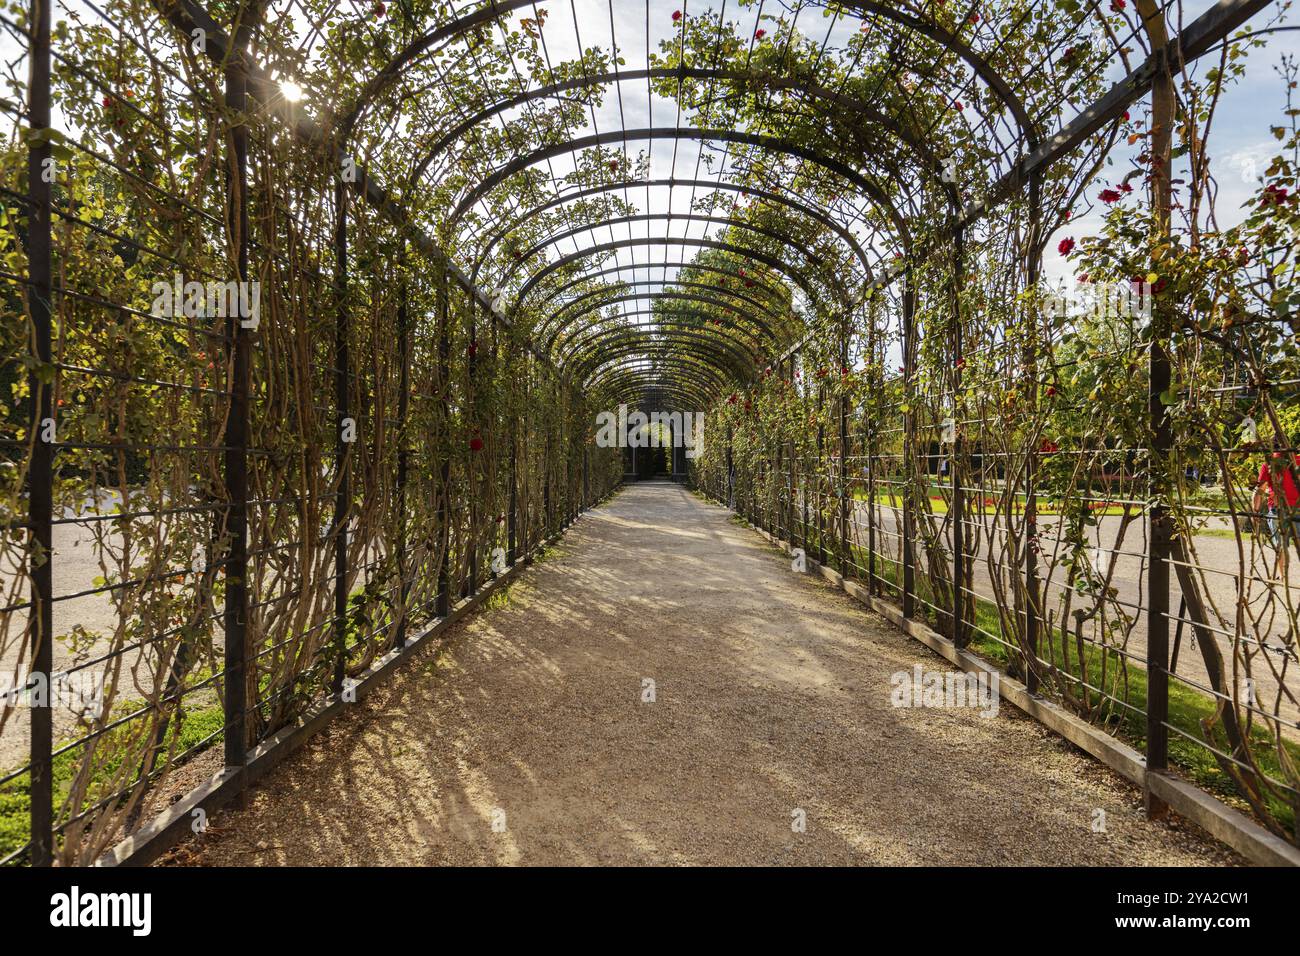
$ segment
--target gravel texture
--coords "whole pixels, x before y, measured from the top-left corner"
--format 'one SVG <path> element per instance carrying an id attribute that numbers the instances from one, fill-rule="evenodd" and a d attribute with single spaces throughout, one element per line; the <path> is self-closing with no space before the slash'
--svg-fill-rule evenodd
<path id="1" fill-rule="evenodd" d="M 1139 791 L 1008 706 L 989 720 L 973 709 L 894 708 L 889 677 L 920 662 L 926 670 L 946 671 L 945 663 L 837 590 L 790 570 L 789 560 L 716 508 L 673 484 L 634 485 L 578 522 L 554 553 L 520 577 L 503 604 L 469 617 L 440 646 L 420 650 L 391 680 L 278 767 L 251 792 L 244 809 L 215 813 L 207 832 L 172 851 L 164 862 L 206 864 L 814 864 L 1233 865 L 1242 861 L 1187 823 L 1146 821 Z M 643 702 L 644 680 L 654 680 L 655 702 Z M 1092 829 L 1097 809 L 1105 811 L 1105 833 Z"/>

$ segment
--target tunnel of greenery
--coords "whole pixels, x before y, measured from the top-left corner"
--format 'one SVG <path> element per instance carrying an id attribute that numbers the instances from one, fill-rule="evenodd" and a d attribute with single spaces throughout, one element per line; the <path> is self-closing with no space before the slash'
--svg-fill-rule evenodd
<path id="1" fill-rule="evenodd" d="M 394 0 L 4 0 L 0 250 L 4 256 L 0 670 L 0 857 L 13 864 L 92 863 L 176 798 L 185 767 L 232 768 L 396 657 L 638 472 L 619 441 L 597 440 L 597 415 L 621 409 L 699 414 L 698 425 L 666 432 L 690 445 L 657 466 L 1005 670 L 1008 676 L 1142 751 L 1148 773 L 1182 774 L 1293 843 L 1300 800 L 1297 597 L 1289 560 L 1297 434 L 1296 109 L 1262 132 L 1277 146 L 1251 176 L 1244 212 L 1223 217 L 1209 139 L 1220 105 L 1284 18 L 1264 0 L 794 0 L 684 1 Z"/>

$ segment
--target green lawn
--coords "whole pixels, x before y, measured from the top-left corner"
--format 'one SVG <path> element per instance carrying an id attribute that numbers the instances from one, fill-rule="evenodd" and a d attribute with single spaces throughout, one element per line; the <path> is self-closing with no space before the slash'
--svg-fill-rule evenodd
<path id="1" fill-rule="evenodd" d="M 30 840 L 30 775 L 24 774 L 0 788 L 0 859 L 24 846 Z M 202 744 L 208 746 L 222 739 L 220 732 L 225 717 L 220 705 L 185 712 L 170 728 L 168 744 L 175 743 L 175 753 L 184 753 Z M 53 764 L 54 803 L 57 808 L 66 795 L 80 758 L 79 751 L 75 748 L 56 757 Z M 111 779 L 122 766 L 118 759 L 104 763 L 98 768 L 92 780 L 91 793 L 95 786 Z M 114 710 L 122 714 L 131 713 L 146 705 L 142 700 L 122 701 Z M 106 753 L 113 750 L 110 742 L 106 742 L 105 749 L 97 752 Z M 132 780 L 138 780 L 138 768 L 131 776 Z"/>
<path id="2" fill-rule="evenodd" d="M 1131 511 L 1136 506 L 1107 502 L 1096 502 L 1090 509 L 1095 515 L 1110 516 L 1124 515 L 1126 509 Z M 998 507 L 994 499 L 986 497 L 983 502 L 975 502 L 968 496 L 966 506 L 969 513 L 986 514 L 996 513 Z M 882 507 L 888 507 L 901 510 L 904 503 L 902 495 L 878 493 L 875 498 L 877 504 Z M 936 491 L 932 491 L 929 498 L 931 512 L 938 515 L 947 514 L 948 504 L 944 497 Z M 1037 513 L 1041 515 L 1061 514 L 1060 504 L 1041 499 L 1037 503 Z M 855 489 L 853 496 L 855 500 L 867 502 L 868 496 L 866 489 Z M 1014 510 L 1018 513 L 1024 509 L 1024 498 L 1020 495 L 1013 504 Z"/>

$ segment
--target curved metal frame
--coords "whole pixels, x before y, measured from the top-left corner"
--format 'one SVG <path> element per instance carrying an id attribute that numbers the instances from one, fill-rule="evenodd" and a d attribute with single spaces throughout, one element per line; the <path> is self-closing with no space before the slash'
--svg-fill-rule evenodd
<path id="1" fill-rule="evenodd" d="M 352 107 L 338 124 L 341 142 L 348 141 L 367 106 L 402 75 L 404 69 L 437 44 L 486 25 L 515 10 L 536 5 L 534 0 L 491 0 L 488 4 L 451 22 L 429 31 L 406 45 L 365 84 Z M 839 0 L 838 7 L 853 9 L 886 20 L 925 36 L 964 60 L 990 88 L 1015 117 L 1022 136 L 1035 133 L 1035 127 L 1023 104 L 1003 79 L 979 54 L 945 28 L 871 0 Z"/>
<path id="2" fill-rule="evenodd" d="M 687 293 L 665 292 L 659 293 L 648 293 L 623 297 L 585 309 L 572 318 L 586 316 L 616 302 L 646 299 L 653 301 L 668 300 L 691 302 L 727 308 L 726 304 L 710 298 Z M 547 351 L 554 351 L 563 341 L 566 345 L 580 338 L 585 331 L 597 325 L 602 320 L 598 318 L 576 327 L 572 324 L 559 325 L 553 331 L 553 335 L 546 340 Z M 764 334 L 769 338 L 775 337 L 775 330 L 765 322 L 743 314 L 739 317 L 757 326 L 757 329 L 745 329 L 738 325 L 731 325 L 730 329 L 751 332 L 756 339 Z M 652 309 L 620 312 L 619 318 L 641 315 L 655 315 L 659 313 Z M 696 312 L 697 315 L 704 316 L 703 312 Z"/>
<path id="3" fill-rule="evenodd" d="M 794 143 L 775 137 L 733 130 L 717 129 L 651 127 L 628 130 L 622 129 L 575 138 L 562 143 L 540 147 L 498 168 L 483 179 L 461 199 L 448 219 L 448 224 L 453 230 L 467 212 L 506 179 L 531 166 L 568 153 L 616 142 L 649 141 L 665 139 L 712 140 L 750 146 L 799 158 L 827 170 L 853 184 L 885 211 L 896 230 L 905 253 L 911 250 L 911 235 L 905 219 L 881 187 L 840 161 Z"/>
<path id="4" fill-rule="evenodd" d="M 749 370 L 752 362 L 757 361 L 762 352 L 758 343 L 750 343 L 732 336 L 713 336 L 700 331 L 701 326 L 679 320 L 666 322 L 641 322 L 624 325 L 614 325 L 597 329 L 583 340 L 582 346 L 598 345 L 604 348 L 604 339 L 625 337 L 629 342 L 634 339 L 645 346 L 673 340 L 692 341 L 702 336 L 705 340 L 725 344 L 729 351 L 741 350 L 747 360 L 742 367 Z M 566 368 L 586 368 L 590 363 L 587 359 L 599 363 L 609 357 L 605 354 L 592 354 L 586 357 L 571 348 L 562 359 Z M 641 313 L 649 316 L 655 313 Z"/>
<path id="5" fill-rule="evenodd" d="M 672 268 L 680 270 L 689 269 L 740 279 L 752 278 L 755 284 L 754 288 L 762 290 L 770 296 L 777 297 L 775 288 L 768 285 L 759 278 L 742 276 L 737 272 L 732 272 L 707 263 L 677 260 L 670 262 L 664 262 L 640 264 L 634 263 L 629 264 L 617 263 L 613 266 L 590 272 L 556 289 L 540 301 L 539 305 L 544 306 L 565 292 L 583 283 L 622 272 L 646 269 L 665 269 Z"/>
<path id="6" fill-rule="evenodd" d="M 815 305 L 821 303 L 806 276 L 779 260 L 769 256 L 763 252 L 710 239 L 658 237 L 645 237 L 626 240 L 619 240 L 590 247 L 560 258 L 533 274 L 518 293 L 512 312 L 518 311 L 531 291 L 548 275 L 565 266 L 590 256 L 621 249 L 649 245 L 659 246 L 672 245 L 716 249 L 749 259 L 766 266 L 790 278 Z"/>
<path id="7" fill-rule="evenodd" d="M 727 182 L 689 179 L 665 179 L 667 180 L 633 181 L 605 184 L 558 196 L 517 216 L 506 225 L 496 229 L 473 265 L 471 275 L 477 277 L 493 248 L 520 223 L 565 203 L 601 194 L 634 188 L 691 187 L 743 193 L 785 206 L 807 216 L 832 231 L 853 250 L 869 279 L 874 275 L 866 252 L 846 228 L 815 208 L 764 189 Z M 605 225 L 610 221 L 603 221 L 593 228 Z"/>
<path id="8" fill-rule="evenodd" d="M 816 99 L 827 99 L 873 121 L 874 125 L 889 132 L 922 158 L 921 168 L 933 172 L 938 164 L 932 152 L 907 127 L 870 106 L 797 77 L 758 76 L 742 71 L 682 67 L 598 74 L 556 83 L 499 101 L 462 121 L 442 137 L 416 167 L 413 178 L 420 178 L 439 154 L 479 123 L 515 107 L 573 89 L 633 80 L 679 77 L 795 90 Z M 574 138 L 563 144 L 541 148 L 496 170 L 464 196 L 450 219 L 453 228 L 470 208 L 509 176 L 547 158 L 607 143 L 673 138 L 735 142 L 797 157 L 825 169 L 855 185 L 887 215 L 906 253 L 911 250 L 911 237 L 905 220 L 880 186 L 834 158 L 775 137 L 730 130 L 652 128 L 620 131 Z M 496 24 L 509 12 L 533 5 L 534 0 L 496 0 L 412 40 L 367 82 L 338 126 L 337 143 L 348 143 L 365 110 L 416 61 L 436 45 Z M 905 37 L 908 31 L 923 36 L 966 62 L 1015 118 L 1021 139 L 1037 144 L 1037 129 L 1021 101 L 988 62 L 948 29 L 872 0 L 844 0 L 838 5 L 896 25 Z M 547 274 L 590 255 L 653 243 L 650 239 L 600 244 L 549 264 L 529 277 L 520 292 L 515 309 Z M 764 198 L 797 210 L 831 229 L 853 249 L 869 279 L 873 273 L 864 253 L 848 232 L 808 206 L 769 192 Z M 528 251 L 523 260 L 563 239 L 621 220 L 613 220 L 549 238 Z M 513 225 L 497 231 L 475 264 L 474 275 L 501 236 L 507 234 Z M 550 341 L 554 343 L 564 328 L 591 309 L 567 317 L 555 328 Z M 652 244 L 704 245 L 707 241 L 662 238 Z M 817 309 L 819 301 L 806 279 L 797 283 Z M 717 245 L 761 262 L 755 250 Z M 797 249 L 811 261 L 807 250 L 767 231 L 768 236 Z M 582 193 L 594 196 L 620 187 L 604 185 Z M 577 197 L 558 197 L 538 208 L 548 209 Z M 630 223 L 673 216 L 622 217 Z M 948 189 L 949 206 L 956 208 L 955 190 Z M 724 223 L 752 229 L 750 224 L 728 219 Z M 770 266 L 788 276 L 789 267 Z M 714 188 L 729 188 L 732 184 L 713 183 Z"/>

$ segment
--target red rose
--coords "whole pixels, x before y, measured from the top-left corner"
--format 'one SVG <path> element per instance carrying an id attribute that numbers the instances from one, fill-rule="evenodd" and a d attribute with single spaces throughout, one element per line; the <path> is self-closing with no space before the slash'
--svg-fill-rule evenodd
<path id="1" fill-rule="evenodd" d="M 679 10 L 675 10 L 672 15 L 672 19 L 675 23 L 681 20 L 682 16 L 682 12 Z"/>
<path id="2" fill-rule="evenodd" d="M 1075 247 L 1075 240 L 1071 237 L 1067 237 L 1058 244 L 1058 253 L 1063 256 L 1069 255 Z"/>
<path id="3" fill-rule="evenodd" d="M 1272 182 L 1265 188 L 1262 202 L 1266 204 L 1271 203 L 1276 206 L 1288 200 L 1288 190 Z"/>
<path id="4" fill-rule="evenodd" d="M 484 446 L 483 438 L 475 436 L 470 439 L 469 446 L 472 451 L 479 452 Z"/>
<path id="5" fill-rule="evenodd" d="M 1099 195 L 1099 199 L 1106 204 L 1112 204 L 1119 201 L 1121 197 L 1120 193 L 1113 189 L 1108 188 L 1101 191 Z"/>
<path id="6" fill-rule="evenodd" d="M 382 18 L 386 12 L 386 5 L 382 2 L 377 2 L 374 7 L 374 14 L 376 18 Z"/>
<path id="7" fill-rule="evenodd" d="M 1126 7 L 1126 0 L 1111 0 L 1110 9 L 1115 12 L 1122 12 Z"/>
<path id="8" fill-rule="evenodd" d="M 765 36 L 766 32 L 764 29 L 757 29 L 753 37 L 757 40 L 761 40 Z"/>

